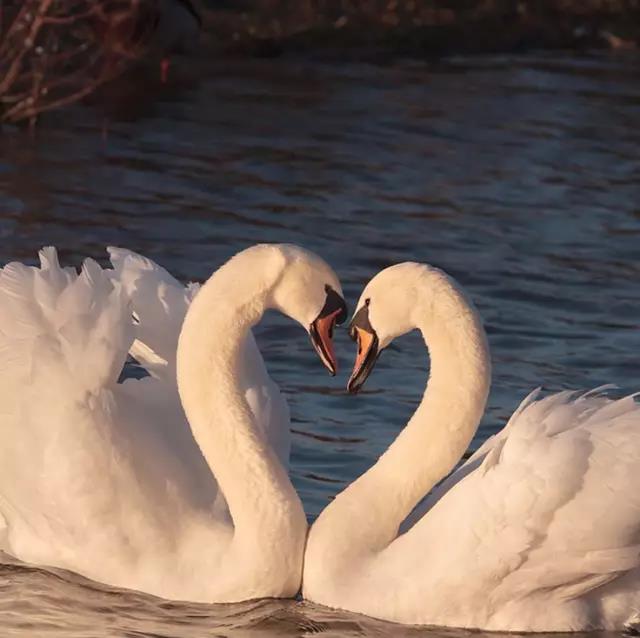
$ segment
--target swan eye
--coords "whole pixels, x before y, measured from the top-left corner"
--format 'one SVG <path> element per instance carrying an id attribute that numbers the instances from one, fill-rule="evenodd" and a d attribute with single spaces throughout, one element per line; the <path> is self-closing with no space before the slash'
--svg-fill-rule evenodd
<path id="1" fill-rule="evenodd" d="M 370 300 L 371 302 L 370 298 L 366 298 L 368 299 L 365 299 L 365 305 L 368 307 L 370 304 Z"/>

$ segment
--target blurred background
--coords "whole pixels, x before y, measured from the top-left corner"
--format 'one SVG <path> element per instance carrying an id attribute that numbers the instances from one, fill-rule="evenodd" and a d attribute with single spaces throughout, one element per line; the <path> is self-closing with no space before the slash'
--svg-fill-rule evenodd
<path id="1" fill-rule="evenodd" d="M 614 382 L 625 392 L 638 390 L 640 341 L 640 55 L 639 2 L 343 1 L 230 0 L 182 6 L 176 15 L 197 14 L 182 30 L 165 26 L 178 23 L 170 4 L 129 0 L 91 4 L 24 0 L 1 3 L 0 80 L 0 259 L 33 262 L 40 245 L 57 245 L 65 264 L 78 264 L 88 255 L 105 263 L 105 245 L 116 244 L 141 252 L 184 281 L 202 280 L 234 253 L 256 242 L 294 242 L 320 253 L 340 275 L 351 310 L 368 279 L 386 265 L 406 260 L 425 261 L 446 269 L 467 288 L 484 317 L 493 354 L 494 380 L 488 409 L 473 448 L 499 428 L 531 389 L 587 388 Z M 428 355 L 416 333 L 399 340 L 385 352 L 361 396 L 344 394 L 354 350 L 343 329 L 335 335 L 341 370 L 337 378 L 327 376 L 300 328 L 274 314 L 260 325 L 257 336 L 270 372 L 290 400 L 294 432 L 292 475 L 311 521 L 332 496 L 372 464 L 406 422 L 421 397 L 428 373 Z M 343 616 L 321 616 L 307 605 L 267 602 L 224 611 L 166 604 L 89 585 L 73 576 L 14 567 L 0 574 L 0 618 L 10 635 L 124 635 L 390 635 L 386 625 Z"/>

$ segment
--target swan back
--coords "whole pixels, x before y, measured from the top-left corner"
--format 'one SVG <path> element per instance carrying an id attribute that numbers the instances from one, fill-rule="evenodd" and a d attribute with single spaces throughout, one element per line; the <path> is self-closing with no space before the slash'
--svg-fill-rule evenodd
<path id="1" fill-rule="evenodd" d="M 379 562 L 379 578 L 415 580 L 420 586 L 405 588 L 402 606 L 391 613 L 404 615 L 405 621 L 485 628 L 497 630 L 560 631 L 621 628 L 637 606 L 640 562 L 640 502 L 634 478 L 640 463 L 640 408 L 631 396 L 616 401 L 594 393 L 559 392 L 540 399 L 528 396 L 506 426 L 431 495 L 426 509 L 407 532 L 399 536 Z"/>

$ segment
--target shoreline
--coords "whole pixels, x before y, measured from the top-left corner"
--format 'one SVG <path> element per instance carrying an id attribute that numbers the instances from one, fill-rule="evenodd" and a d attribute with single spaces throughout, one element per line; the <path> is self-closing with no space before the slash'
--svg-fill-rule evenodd
<path id="1" fill-rule="evenodd" d="M 266 11 L 263 4 L 262 10 L 203 9 L 207 45 L 219 55 L 273 57 L 292 52 L 318 52 L 349 56 L 370 53 L 429 58 L 460 54 L 521 53 L 533 50 L 609 50 L 632 51 L 640 49 L 640 7 L 620 8 L 621 3 L 609 2 L 472 2 L 439 3 L 441 8 L 429 8 L 434 2 L 410 2 L 405 0 L 406 5 L 413 5 L 413 11 L 399 10 L 399 2 L 389 2 L 388 6 L 396 9 L 385 12 L 360 11 L 315 13 L 301 10 L 292 12 Z M 468 5 L 465 10 L 443 7 L 447 5 Z"/>

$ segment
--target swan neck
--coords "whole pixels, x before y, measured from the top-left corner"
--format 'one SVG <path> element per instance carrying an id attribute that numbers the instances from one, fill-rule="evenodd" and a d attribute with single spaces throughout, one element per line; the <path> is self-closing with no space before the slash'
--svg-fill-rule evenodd
<path id="1" fill-rule="evenodd" d="M 420 404 L 406 426 L 376 464 L 339 495 L 318 520 L 315 536 L 328 538 L 341 523 L 348 526 L 347 521 L 359 520 L 357 530 L 352 526 L 344 531 L 345 542 L 340 544 L 342 553 L 367 555 L 381 551 L 397 537 L 399 526 L 424 496 L 455 467 L 470 443 L 484 411 L 490 385 L 490 360 L 486 336 L 477 312 L 453 282 L 447 279 L 434 289 L 433 285 L 423 287 L 430 294 L 417 298 L 411 323 L 421 331 L 430 354 L 430 376 Z M 339 555 L 341 551 L 334 548 L 333 555 Z M 314 529 L 308 545 L 312 545 Z"/>
<path id="2" fill-rule="evenodd" d="M 245 360 L 245 349 L 252 326 L 259 321 L 267 307 L 270 291 L 278 279 L 281 265 L 268 260 L 260 265 L 243 263 L 242 253 L 223 266 L 203 285 L 187 313 L 179 339 L 177 355 L 177 376 L 179 393 L 194 436 L 226 499 L 234 526 L 234 535 L 256 535 L 268 542 L 269 530 L 276 536 L 286 534 L 290 525 L 300 525 L 304 515 L 301 504 L 284 468 L 259 427 L 245 397 L 248 388 L 243 385 Z"/>
<path id="3" fill-rule="evenodd" d="M 421 402 L 404 429 L 380 461 L 381 476 L 391 478 L 392 488 L 398 490 L 397 525 L 401 523 L 422 498 L 441 480 L 452 471 L 467 449 L 483 416 L 490 387 L 491 367 L 486 335 L 477 312 L 471 304 L 457 289 L 438 292 L 446 298 L 416 320 L 416 324 L 423 336 L 430 358 L 430 374 Z"/>

